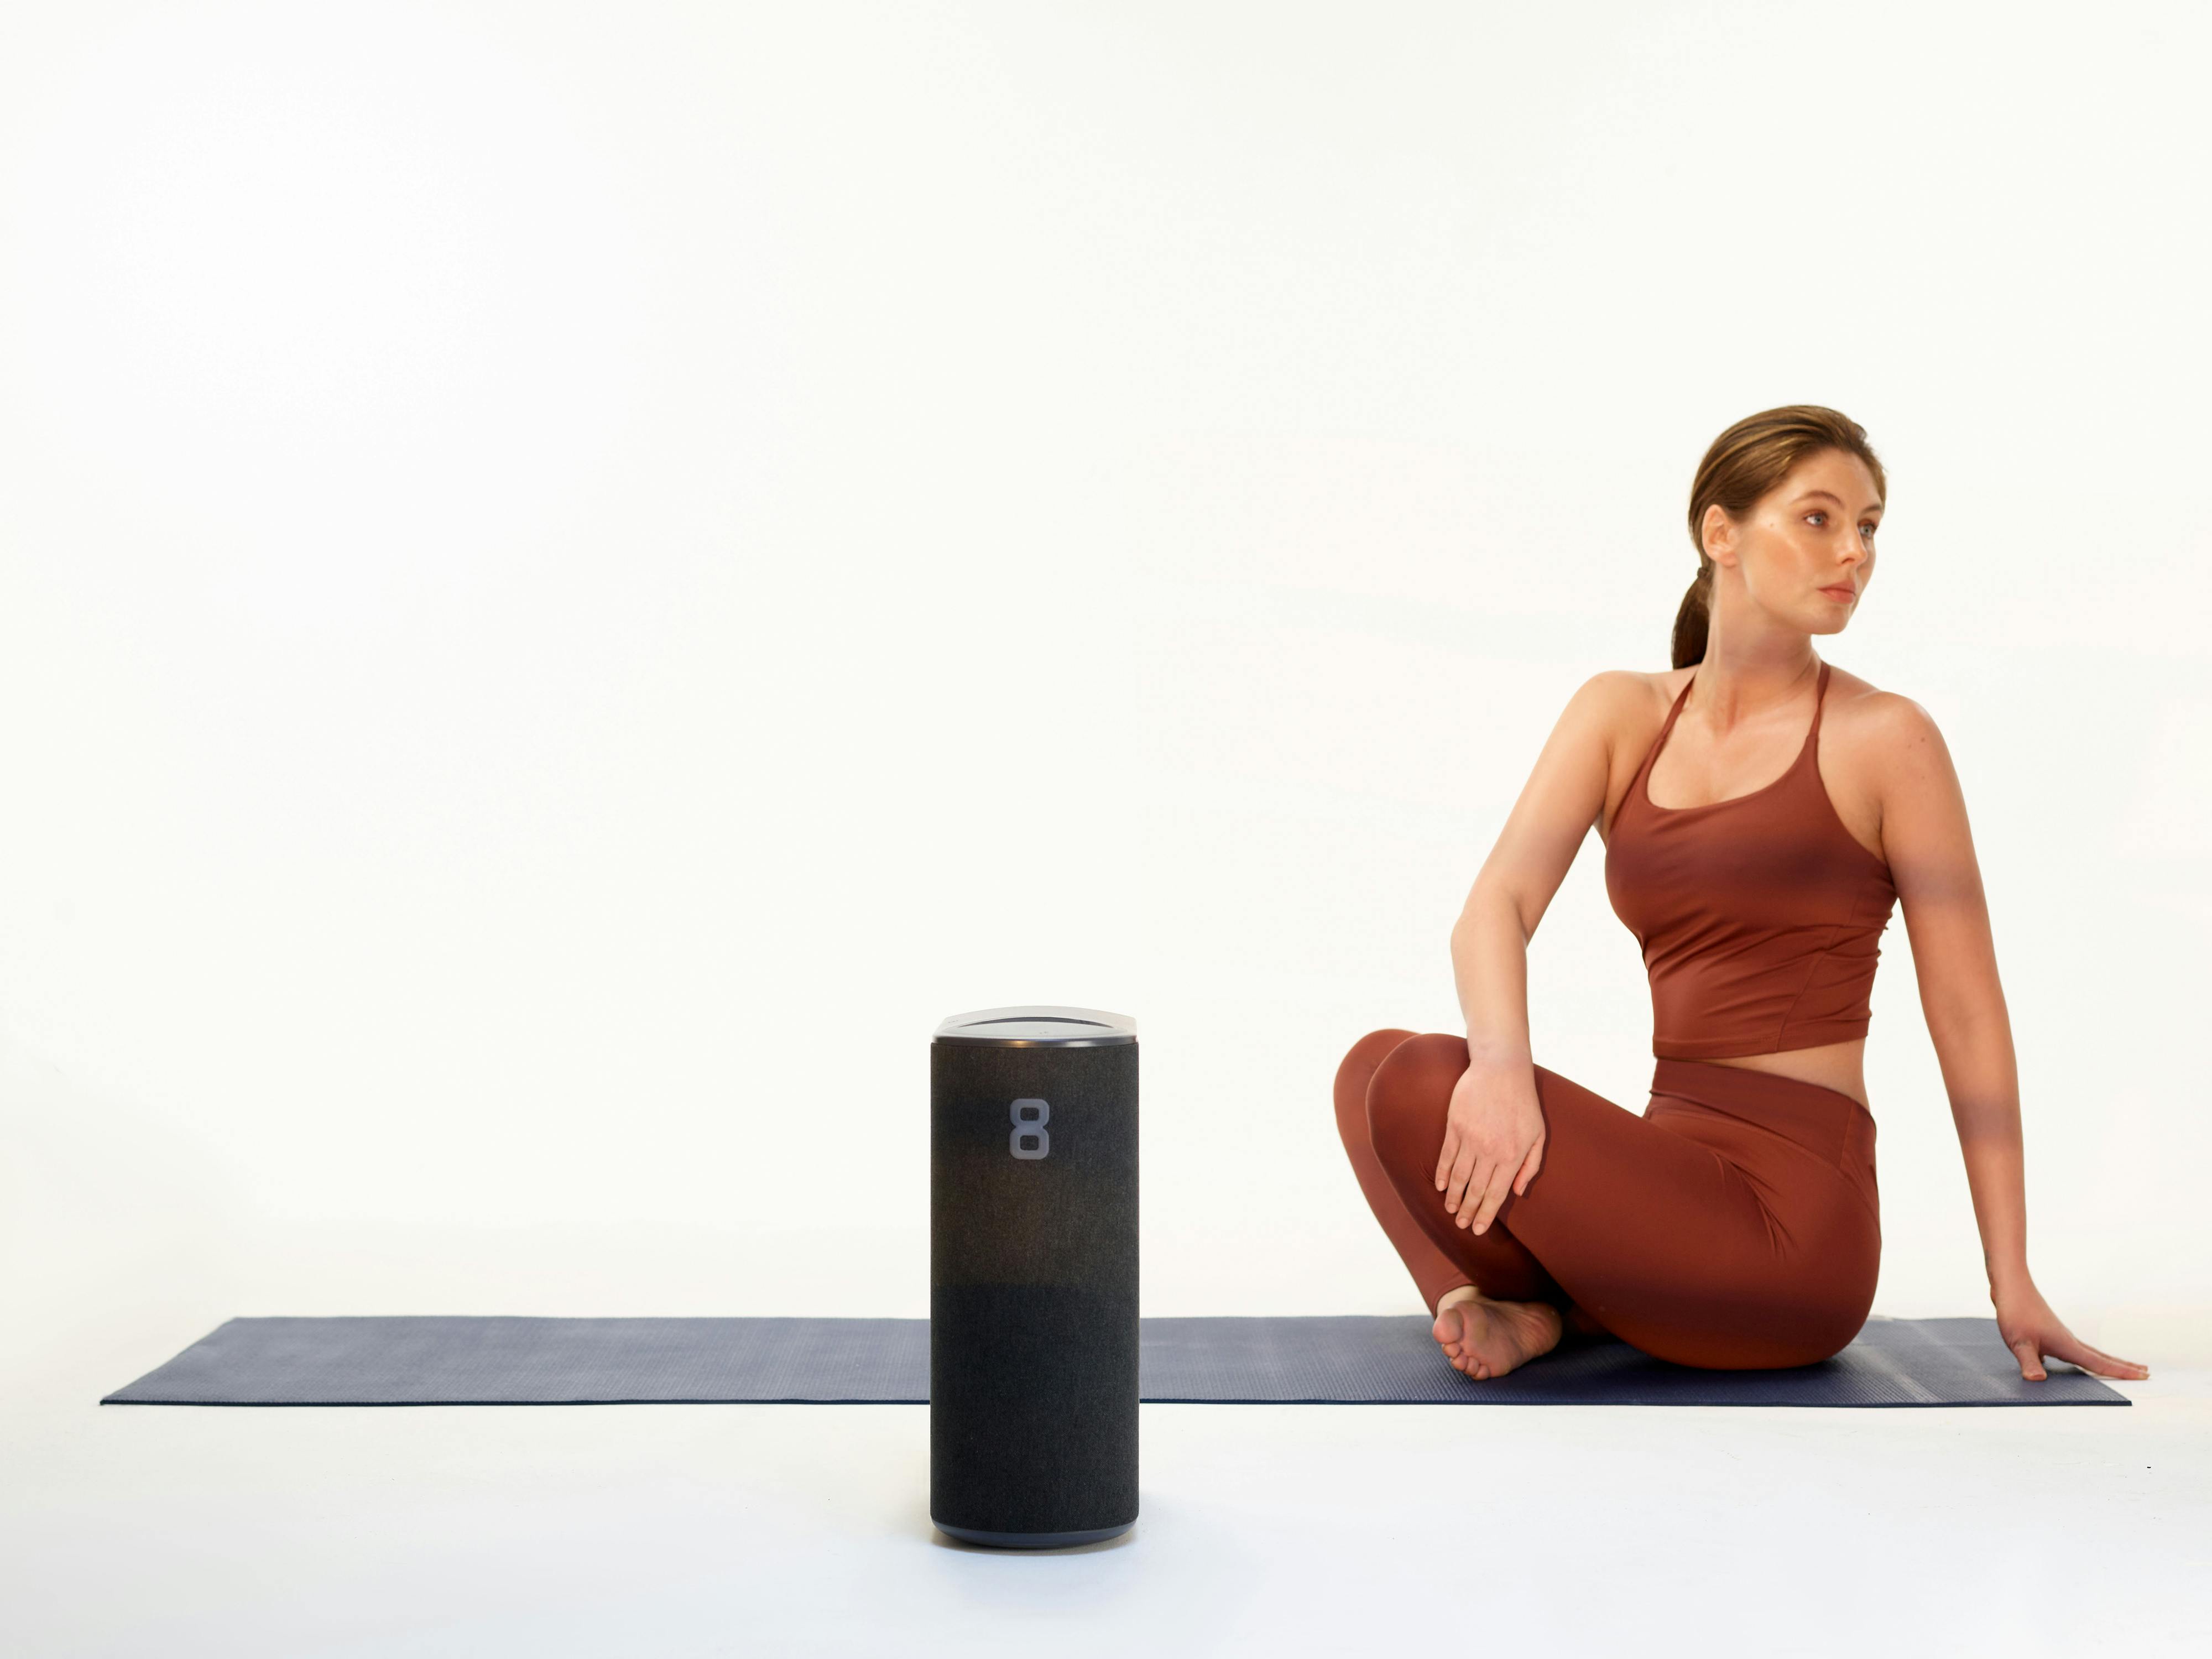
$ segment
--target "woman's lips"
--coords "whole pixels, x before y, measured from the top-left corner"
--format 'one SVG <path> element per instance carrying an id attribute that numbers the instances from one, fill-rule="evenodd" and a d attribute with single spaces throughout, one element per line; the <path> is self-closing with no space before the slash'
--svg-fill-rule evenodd
<path id="1" fill-rule="evenodd" d="M 1849 603 L 1854 601 L 1856 596 L 1856 590 L 1847 586 L 1825 587 L 1820 591 L 1836 598 L 1840 601 Z"/>

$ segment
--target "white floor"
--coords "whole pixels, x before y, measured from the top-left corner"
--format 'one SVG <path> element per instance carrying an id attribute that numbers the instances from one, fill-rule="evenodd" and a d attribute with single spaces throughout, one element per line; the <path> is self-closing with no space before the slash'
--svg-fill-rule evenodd
<path id="1" fill-rule="evenodd" d="M 1473 1652 L 2014 1655 L 2059 1650 L 2137 1656 L 2212 1653 L 2212 1370 L 2169 1370 L 2120 1388 L 2130 1407 L 1906 1409 L 1144 1407 L 1141 1520 L 1124 1540 L 1085 1550 L 1024 1555 L 964 1547 L 928 1522 L 927 1407 L 786 1406 L 256 1409 L 105 1407 L 94 1402 L 220 1322 L 156 1302 L 87 1309 L 75 1320 L 15 1273 L 11 1330 L 33 1330 L 6 1358 L 0 1456 L 0 1651 L 11 1659 L 426 1655 L 1014 1654 Z M 302 1302 L 228 1312 L 325 1310 Z"/>

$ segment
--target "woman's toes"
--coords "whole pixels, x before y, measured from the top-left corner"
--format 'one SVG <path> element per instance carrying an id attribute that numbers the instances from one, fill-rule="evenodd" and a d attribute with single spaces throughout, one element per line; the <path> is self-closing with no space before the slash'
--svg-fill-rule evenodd
<path id="1" fill-rule="evenodd" d="M 1450 1364 L 1463 1374 L 1480 1381 L 1505 1375 L 1527 1360 L 1558 1344 L 1562 1329 L 1555 1310 L 1534 1304 L 1498 1304 L 1468 1297 L 1445 1307 L 1437 1316 L 1433 1332 Z"/>

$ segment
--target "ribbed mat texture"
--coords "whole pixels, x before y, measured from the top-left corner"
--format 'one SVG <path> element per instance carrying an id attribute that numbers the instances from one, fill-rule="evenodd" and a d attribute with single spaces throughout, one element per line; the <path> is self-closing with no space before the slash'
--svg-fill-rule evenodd
<path id="1" fill-rule="evenodd" d="M 775 1402 L 922 1403 L 929 1397 L 929 1323 L 926 1319 L 847 1317 L 543 1317 L 488 1315 L 234 1317 L 101 1404 L 336 1406 Z M 2025 1381 L 1989 1317 L 1872 1318 L 1844 1352 L 1817 1364 L 1780 1370 L 1721 1371 L 1674 1365 L 1613 1340 L 1565 1346 L 1492 1381 L 1469 1380 L 1443 1359 L 1425 1314 L 1154 1317 L 1140 1321 L 1139 1396 L 1146 1401 L 1223 1403 L 1721 1405 L 1834 1407 L 2128 1405 L 2127 1398 L 2088 1373 L 2052 1360 L 2044 1382 Z"/>

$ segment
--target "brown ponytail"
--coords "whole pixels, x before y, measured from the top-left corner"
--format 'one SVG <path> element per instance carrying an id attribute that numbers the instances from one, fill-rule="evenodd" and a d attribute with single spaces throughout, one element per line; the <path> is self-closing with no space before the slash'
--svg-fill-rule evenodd
<path id="1" fill-rule="evenodd" d="M 1873 474 L 1877 491 L 1887 500 L 1886 474 L 1862 427 L 1835 410 L 1816 405 L 1788 405 L 1765 410 L 1737 422 L 1712 441 L 1694 477 L 1687 516 L 1690 536 L 1698 553 L 1699 569 L 1680 605 L 1672 635 L 1672 666 L 1680 668 L 1703 661 L 1707 645 L 1714 566 L 1703 550 L 1701 526 L 1710 507 L 1717 504 L 1732 518 L 1741 519 L 1806 456 L 1832 448 L 1857 456 Z"/>

